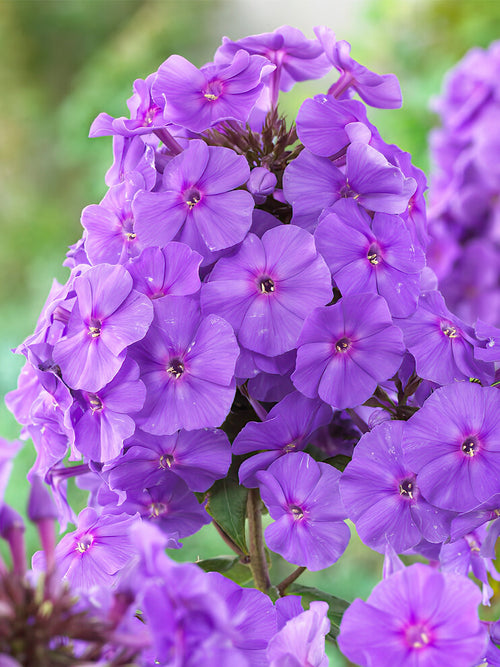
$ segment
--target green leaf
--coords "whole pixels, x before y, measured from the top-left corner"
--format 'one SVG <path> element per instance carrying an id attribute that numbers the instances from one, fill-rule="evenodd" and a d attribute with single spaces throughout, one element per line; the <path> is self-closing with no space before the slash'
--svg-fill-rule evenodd
<path id="1" fill-rule="evenodd" d="M 237 483 L 236 481 L 227 478 L 218 481 L 212 486 L 208 493 L 208 501 L 206 506 L 206 510 L 243 553 L 248 554 L 248 548 L 246 543 L 245 526 L 247 500 L 248 490 Z"/>
<path id="2" fill-rule="evenodd" d="M 249 582 L 252 578 L 252 574 L 249 566 L 241 562 L 240 558 L 237 556 L 231 556 L 224 555 L 213 558 L 198 561 L 195 563 L 206 572 L 218 572 L 222 574 L 240 585 L 243 585 Z"/>
<path id="3" fill-rule="evenodd" d="M 351 461 L 351 457 L 344 455 L 336 455 L 325 460 L 324 463 L 330 464 L 341 472 L 343 472 L 347 465 Z"/>
<path id="4" fill-rule="evenodd" d="M 339 632 L 340 624 L 343 614 L 348 607 L 350 603 L 342 599 L 325 592 L 318 589 L 297 584 L 293 584 L 288 590 L 290 593 L 302 596 L 302 603 L 307 602 L 308 604 L 312 601 L 323 601 L 327 602 L 329 606 L 328 617 L 331 623 L 330 630 L 326 638 L 331 641 L 335 640 Z"/>

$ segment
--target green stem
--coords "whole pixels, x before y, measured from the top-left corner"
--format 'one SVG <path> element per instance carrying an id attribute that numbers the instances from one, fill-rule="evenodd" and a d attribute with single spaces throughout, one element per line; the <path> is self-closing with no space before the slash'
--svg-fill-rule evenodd
<path id="1" fill-rule="evenodd" d="M 287 589 L 306 569 L 306 567 L 302 566 L 296 569 L 279 584 L 278 584 L 277 588 L 281 597 L 285 595 Z"/>
<path id="2" fill-rule="evenodd" d="M 261 501 L 258 489 L 250 489 L 248 494 L 247 507 L 247 512 L 249 531 L 249 536 L 250 566 L 254 580 L 255 586 L 261 591 L 266 592 L 270 586 L 270 582 L 264 544 L 261 511 Z"/>

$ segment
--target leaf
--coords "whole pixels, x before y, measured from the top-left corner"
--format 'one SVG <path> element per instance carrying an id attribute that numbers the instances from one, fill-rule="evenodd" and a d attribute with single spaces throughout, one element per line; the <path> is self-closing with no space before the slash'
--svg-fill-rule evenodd
<path id="1" fill-rule="evenodd" d="M 339 632 L 340 624 L 343 614 L 348 607 L 350 603 L 342 599 L 325 592 L 318 589 L 297 584 L 293 584 L 288 590 L 290 593 L 302 596 L 302 601 L 309 603 L 312 601 L 324 601 L 328 603 L 329 609 L 327 615 L 331 623 L 330 630 L 326 638 L 331 641 L 335 640 Z"/>
<path id="2" fill-rule="evenodd" d="M 338 455 L 328 458 L 323 462 L 329 464 L 334 467 L 342 473 L 346 467 L 351 460 L 351 457 L 344 455 Z"/>
<path id="3" fill-rule="evenodd" d="M 235 481 L 227 478 L 218 481 L 213 485 L 208 493 L 208 501 L 206 506 L 206 510 L 243 553 L 247 554 L 249 553 L 246 541 L 245 527 L 246 511 L 248 490 L 240 485 Z"/>
<path id="4" fill-rule="evenodd" d="M 206 572 L 219 572 L 239 585 L 243 585 L 249 582 L 252 578 L 252 574 L 249 566 L 241 562 L 239 556 L 231 556 L 224 555 L 199 561 L 195 563 Z"/>

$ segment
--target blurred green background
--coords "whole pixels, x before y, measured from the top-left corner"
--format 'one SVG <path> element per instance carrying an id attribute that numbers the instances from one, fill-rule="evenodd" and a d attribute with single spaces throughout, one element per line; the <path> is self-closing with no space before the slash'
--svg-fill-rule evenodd
<path id="1" fill-rule="evenodd" d="M 79 0 L 0 0 L 0 315 L 0 396 L 14 388 L 22 360 L 9 351 L 31 333 L 54 276 L 64 282 L 68 271 L 60 266 L 68 245 L 81 237 L 80 212 L 85 205 L 98 202 L 105 192 L 104 174 L 111 162 L 111 138 L 88 140 L 88 127 L 101 110 L 116 116 L 127 114 L 126 99 L 131 95 L 134 78 L 147 76 L 172 53 L 181 54 L 199 66 L 210 60 L 223 35 L 236 39 L 246 35 L 272 30 L 282 24 L 295 25 L 311 38 L 313 26 L 325 24 L 352 44 L 352 56 L 375 71 L 397 73 L 405 96 L 402 111 L 370 111 L 370 118 L 379 128 L 385 140 L 411 152 L 416 165 L 428 172 L 427 133 L 436 120 L 428 109 L 429 99 L 440 91 L 443 74 L 474 45 L 485 47 L 500 36 L 500 3 L 496 0 L 351 0 L 347 2 L 328 0 Z M 354 539 L 347 554 L 325 574 L 308 576 L 311 582 L 350 600 L 357 596 L 366 597 L 380 576 L 382 560 Z M 21 511 L 27 497 L 23 477 L 34 456 L 28 443 L 18 461 L 7 494 L 7 500 Z M 208 557 L 226 551 L 207 528 L 200 535 L 185 541 L 184 558 Z M 290 116 L 296 113 L 304 97 L 327 90 L 319 81 L 297 85 L 282 101 Z M 2 403 L 0 407 L 0 436 L 10 439 L 18 437 L 18 427 Z M 277 582 L 290 571 L 289 566 L 276 563 L 272 579 Z M 332 665 L 346 663 L 332 656 Z M 31 545 L 37 545 L 34 536 L 30 533 Z"/>

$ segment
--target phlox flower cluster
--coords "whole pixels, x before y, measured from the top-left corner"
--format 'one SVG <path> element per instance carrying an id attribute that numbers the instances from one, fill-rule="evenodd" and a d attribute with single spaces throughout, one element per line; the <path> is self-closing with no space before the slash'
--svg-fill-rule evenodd
<path id="1" fill-rule="evenodd" d="M 55 280 L 34 332 L 15 350 L 26 358 L 17 388 L 6 397 L 8 406 L 22 426 L 22 439 L 32 438 L 38 456 L 28 478 L 33 485 L 49 484 L 63 530 L 70 521 L 77 527 L 56 545 L 46 542 L 33 560 L 34 577 L 60 577 L 79 597 L 86 614 L 101 616 L 108 629 L 100 658 L 118 666 L 122 655 L 140 665 L 325 667 L 325 637 L 334 640 L 346 604 L 314 589 L 302 607 L 294 582 L 304 570 L 320 571 L 340 560 L 350 540 L 350 518 L 364 543 L 385 556 L 385 578 L 366 603 L 356 600 L 345 613 L 337 645 L 346 656 L 367 667 L 456 665 L 474 667 L 496 651 L 495 629 L 479 622 L 477 606 L 491 601 L 500 500 L 500 394 L 494 382 L 499 353 L 500 330 L 479 321 L 475 328 L 448 308 L 427 257 L 429 239 L 424 196 L 426 179 L 403 150 L 385 142 L 368 118 L 367 106 L 395 109 L 403 102 L 396 76 L 373 73 L 350 57 L 350 46 L 325 27 L 316 28 L 313 40 L 287 25 L 273 32 L 233 41 L 225 37 L 212 62 L 200 67 L 172 54 L 154 73 L 135 82 L 127 119 L 100 114 L 90 128 L 91 137 L 113 136 L 113 162 L 104 179 L 109 189 L 100 203 L 87 206 L 82 213 L 83 236 L 67 253 L 68 280 L 63 286 Z M 211 521 L 235 556 L 178 564 L 165 554 Z M 294 121 L 281 116 L 277 98 L 300 80 L 328 78 L 325 91 L 303 103 Z M 281 583 L 270 581 L 265 546 L 297 568 Z M 89 492 L 88 505 L 77 517 L 66 496 L 69 478 Z M 400 554 L 427 557 L 433 564 L 403 568 Z M 482 593 L 467 577 L 470 572 L 482 583 Z M 261 522 L 262 511 L 270 515 L 265 531 Z M 253 578 L 255 588 L 240 587 Z"/>
<path id="2" fill-rule="evenodd" d="M 433 168 L 430 191 L 429 231 L 432 238 L 429 255 L 429 261 L 440 279 L 440 287 L 450 307 L 469 324 L 478 318 L 489 325 L 500 325 L 500 249 L 498 196 L 500 191 L 500 173 L 498 165 L 498 153 L 500 146 L 500 132 L 498 124 L 500 82 L 498 75 L 500 60 L 500 42 L 494 42 L 488 49 L 472 48 L 446 76 L 440 96 L 433 101 L 432 108 L 439 116 L 440 126 L 433 130 L 430 137 L 430 145 Z"/>

